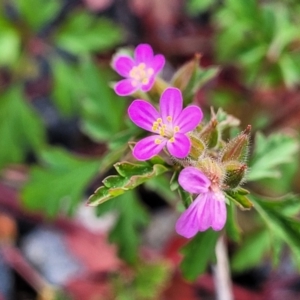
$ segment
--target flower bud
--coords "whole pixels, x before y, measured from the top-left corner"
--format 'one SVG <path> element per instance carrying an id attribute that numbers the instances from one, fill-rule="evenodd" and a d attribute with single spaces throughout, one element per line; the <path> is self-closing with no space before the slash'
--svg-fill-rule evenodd
<path id="1" fill-rule="evenodd" d="M 211 181 L 213 186 L 214 185 L 220 186 L 223 180 L 224 176 L 224 170 L 222 165 L 217 161 L 209 157 L 205 158 L 200 160 L 196 163 L 196 167 L 200 169 Z"/>
<path id="2" fill-rule="evenodd" d="M 239 162 L 237 161 L 231 161 L 227 163 L 226 162 L 225 167 L 226 175 L 223 184 L 225 185 L 225 189 L 228 188 L 234 189 L 235 188 L 240 184 L 241 184 L 245 176 L 247 169 L 247 165 Z"/>
<path id="3" fill-rule="evenodd" d="M 202 155 L 204 152 L 206 148 L 205 143 L 199 138 L 194 135 L 190 135 L 189 137 L 191 142 L 191 149 L 189 155 L 190 158 L 194 160 L 198 160 Z"/>
<path id="4" fill-rule="evenodd" d="M 214 117 L 201 131 L 199 137 L 204 140 L 207 145 L 208 148 L 212 148 L 216 146 L 217 146 L 219 139 L 219 131 L 217 127 L 218 123 L 218 122 Z"/>
<path id="5" fill-rule="evenodd" d="M 174 75 L 171 82 L 172 82 L 172 86 L 176 87 L 183 91 L 185 90 L 189 83 L 196 69 L 198 68 L 201 55 L 199 54 L 195 54 L 194 58 L 183 65 Z"/>
<path id="6" fill-rule="evenodd" d="M 247 158 L 249 142 L 251 127 L 249 124 L 246 129 L 240 134 L 236 137 L 231 140 L 225 147 L 221 154 L 220 160 L 223 162 L 232 161 L 238 161 L 243 162 Z"/>

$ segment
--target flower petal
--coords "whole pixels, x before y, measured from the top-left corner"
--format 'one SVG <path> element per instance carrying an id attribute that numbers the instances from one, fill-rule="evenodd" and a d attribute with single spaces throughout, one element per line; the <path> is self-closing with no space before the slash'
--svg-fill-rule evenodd
<path id="1" fill-rule="evenodd" d="M 183 187 L 182 188 L 190 193 L 200 194 L 201 193 L 207 193 L 210 185 L 211 185 L 211 183 L 207 176 L 195 167 L 185 167 L 180 173 L 178 179 L 179 184 Z"/>
<path id="2" fill-rule="evenodd" d="M 142 84 L 141 87 L 142 91 L 147 92 L 151 89 L 155 81 L 155 77 L 153 76 L 149 78 L 149 83 L 145 84 Z"/>
<path id="3" fill-rule="evenodd" d="M 139 44 L 135 49 L 134 54 L 135 60 L 137 64 L 141 63 L 145 63 L 147 66 L 152 63 L 151 62 L 153 58 L 153 51 L 151 46 L 147 44 Z"/>
<path id="4" fill-rule="evenodd" d="M 182 99 L 182 95 L 180 90 L 176 88 L 168 88 L 167 87 L 161 96 L 160 101 L 160 110 L 162 118 L 164 123 L 168 124 L 169 121 L 167 119 L 168 116 L 171 116 L 173 120 L 176 120 L 177 118 L 180 114 L 182 110 L 183 101 Z"/>
<path id="5" fill-rule="evenodd" d="M 138 160 L 144 161 L 149 159 L 156 155 L 162 150 L 166 143 L 165 139 L 159 135 L 152 135 L 141 140 L 137 143 L 136 144 L 133 150 L 133 156 Z M 160 144 L 157 144 L 156 141 L 158 139 L 160 140 Z"/>
<path id="6" fill-rule="evenodd" d="M 198 213 L 199 205 L 201 206 L 203 202 L 201 198 L 202 197 L 197 197 L 193 202 L 186 210 L 187 211 L 183 212 L 177 221 L 175 227 L 176 232 L 180 235 L 185 236 L 183 237 L 189 238 L 193 237 L 198 231 L 199 226 Z"/>
<path id="7" fill-rule="evenodd" d="M 175 142 L 170 142 L 170 139 L 167 143 L 167 148 L 171 155 L 178 158 L 183 158 L 187 156 L 189 154 L 191 146 L 191 143 L 189 139 L 186 135 L 181 133 L 178 133 L 174 135 L 175 140 L 173 141 Z"/>
<path id="8" fill-rule="evenodd" d="M 130 79 L 124 79 L 115 84 L 114 89 L 115 93 L 120 96 L 126 96 L 130 95 L 136 91 L 140 87 L 133 86 Z"/>
<path id="9" fill-rule="evenodd" d="M 202 111 L 198 106 L 192 105 L 183 109 L 182 111 L 176 120 L 174 120 L 174 124 L 175 124 L 180 128 L 180 132 L 185 133 L 186 133 L 194 129 L 201 121 L 203 117 L 203 115 Z"/>
<path id="10" fill-rule="evenodd" d="M 165 57 L 161 54 L 157 54 L 159 55 L 155 55 L 150 65 L 148 66 L 151 67 L 153 69 L 155 74 L 161 71 L 164 66 L 165 62 Z"/>
<path id="11" fill-rule="evenodd" d="M 225 226 L 227 215 L 225 199 L 224 194 L 221 192 L 217 193 L 214 193 L 214 195 L 211 199 L 211 206 L 213 206 L 211 209 L 212 213 L 211 220 L 211 226 L 215 231 L 219 231 L 220 230 Z"/>
<path id="12" fill-rule="evenodd" d="M 128 56 L 117 56 L 113 61 L 112 65 L 113 65 L 114 70 L 119 74 L 124 77 L 129 77 L 129 73 L 134 66 L 135 64 L 132 58 Z"/>
<path id="13" fill-rule="evenodd" d="M 148 131 L 153 132 L 152 128 L 153 126 L 153 122 L 155 122 L 160 116 L 154 106 L 148 102 L 144 100 L 141 100 L 137 99 L 132 102 L 128 109 L 128 114 L 130 119 L 138 126 Z"/>
<path id="14" fill-rule="evenodd" d="M 204 194 L 206 199 L 206 201 L 205 206 L 202 211 L 198 210 L 199 226 L 199 231 L 204 231 L 208 229 L 210 227 L 212 227 L 212 229 L 217 231 L 221 230 L 224 226 L 226 221 L 226 209 L 225 198 L 222 192 L 211 192 Z"/>
<path id="15" fill-rule="evenodd" d="M 201 207 L 199 204 L 198 209 L 198 230 L 201 231 L 205 231 L 211 227 L 212 221 L 212 216 L 214 212 L 213 211 L 211 206 L 211 197 L 210 193 L 204 193 L 206 194 L 202 194 L 202 198 Z"/>

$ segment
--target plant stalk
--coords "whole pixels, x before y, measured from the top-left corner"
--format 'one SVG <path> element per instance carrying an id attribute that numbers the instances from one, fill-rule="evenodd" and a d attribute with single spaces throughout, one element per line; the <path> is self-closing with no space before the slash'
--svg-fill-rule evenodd
<path id="1" fill-rule="evenodd" d="M 213 269 L 215 286 L 216 294 L 216 299 L 219 300 L 232 300 L 234 299 L 232 291 L 232 285 L 230 275 L 228 256 L 227 249 L 225 243 L 224 237 L 225 236 L 221 235 L 218 240 L 217 242 L 215 251 L 216 253 L 217 262 Z"/>

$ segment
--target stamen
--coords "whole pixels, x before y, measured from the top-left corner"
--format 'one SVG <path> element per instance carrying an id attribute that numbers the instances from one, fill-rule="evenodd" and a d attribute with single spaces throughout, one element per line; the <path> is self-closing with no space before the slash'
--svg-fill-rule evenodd
<path id="1" fill-rule="evenodd" d="M 180 131 L 180 130 L 179 126 L 175 126 L 174 129 L 174 133 L 176 133 Z"/>
<path id="2" fill-rule="evenodd" d="M 140 63 L 138 66 L 139 70 L 141 70 L 141 71 L 145 69 L 146 67 L 145 63 Z"/>
<path id="3" fill-rule="evenodd" d="M 175 140 L 174 136 L 173 138 L 172 136 L 169 140 L 169 142 L 173 143 Z"/>
<path id="4" fill-rule="evenodd" d="M 167 116 L 167 118 L 166 118 L 168 122 L 171 122 L 172 121 L 172 117 L 171 116 Z"/>
<path id="5" fill-rule="evenodd" d="M 161 144 L 162 140 L 161 142 L 161 139 L 157 139 L 159 138 L 155 139 L 154 143 L 155 141 L 155 145 L 156 143 L 157 145 Z"/>
<path id="6" fill-rule="evenodd" d="M 142 84 L 148 84 L 149 83 L 149 79 L 148 78 L 144 78 L 142 81 Z"/>

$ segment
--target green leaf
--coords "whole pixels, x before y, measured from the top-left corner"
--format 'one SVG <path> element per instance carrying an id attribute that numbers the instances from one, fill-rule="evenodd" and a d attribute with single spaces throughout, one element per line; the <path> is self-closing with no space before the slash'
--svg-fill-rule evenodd
<path id="1" fill-rule="evenodd" d="M 265 178 L 273 178 L 280 177 L 280 165 L 292 162 L 295 155 L 299 149 L 299 145 L 298 141 L 294 138 L 280 133 L 273 134 L 268 137 L 263 136 L 261 133 L 257 133 L 255 141 L 255 147 L 254 151 L 253 156 L 250 162 L 250 170 L 247 176 L 247 180 L 252 181 L 259 180 Z"/>
<path id="2" fill-rule="evenodd" d="M 180 266 L 184 277 L 188 280 L 195 280 L 198 276 L 206 271 L 208 263 L 215 260 L 215 247 L 219 234 L 219 233 L 210 229 L 204 232 L 198 233 L 187 245 L 183 247 L 181 251 L 184 255 L 183 259 Z"/>
<path id="3" fill-rule="evenodd" d="M 71 154 L 61 149 L 50 149 L 42 152 L 41 159 L 43 163 L 43 166 L 37 166 L 30 169 L 30 180 L 24 187 L 21 194 L 23 202 L 29 209 L 38 210 L 44 210 L 48 216 L 53 217 L 61 210 L 72 213 L 82 199 L 83 200 L 84 193 L 87 186 L 98 171 L 102 164 L 102 160 L 89 159 L 85 159 Z"/>
<path id="4" fill-rule="evenodd" d="M 82 130 L 95 141 L 103 141 L 112 140 L 120 131 L 124 125 L 124 112 L 126 105 L 125 99 L 120 99 L 109 86 L 109 81 L 111 77 L 111 73 L 106 70 L 98 68 L 91 59 L 82 60 L 80 67 L 83 92 L 82 90 L 84 100 L 81 102 L 82 108 Z"/>
<path id="5" fill-rule="evenodd" d="M 187 10 L 190 15 L 194 16 L 209 9 L 213 6 L 217 4 L 219 2 L 216 0 L 188 0 L 186 4 Z"/>
<path id="6" fill-rule="evenodd" d="M 39 0 L 15 0 L 17 6 L 22 16 L 26 21 L 32 29 L 36 31 L 53 19 L 57 14 L 61 8 L 62 5 L 60 0 L 53 0 L 49 1 Z"/>
<path id="7" fill-rule="evenodd" d="M 234 203 L 240 208 L 244 210 L 247 210 L 252 208 L 253 206 L 252 202 L 250 200 L 245 194 L 244 190 L 228 191 L 230 190 L 227 190 L 225 195 L 227 199 L 228 199 Z"/>
<path id="8" fill-rule="evenodd" d="M 45 141 L 45 132 L 44 127 L 40 119 L 33 109 L 26 103 L 21 87 L 15 87 L 0 95 L 0 138 L 3 144 L 0 150 L 0 168 L 10 163 L 17 163 L 23 161 L 30 150 L 32 150 L 36 153 L 38 153 L 44 145 Z"/>
<path id="9" fill-rule="evenodd" d="M 284 81 L 287 87 L 291 89 L 296 87 L 300 80 L 300 70 L 299 68 L 291 56 L 287 54 L 285 54 L 280 58 L 279 63 L 279 65 L 281 70 Z"/>
<path id="10" fill-rule="evenodd" d="M 1 27 L 0 34 L 0 66 L 10 66 L 12 65 L 16 62 L 18 57 L 20 53 L 20 38 L 16 30 L 9 25 L 5 20 L 1 19 L 1 15 L 0 17 L 0 29 Z"/>
<path id="11" fill-rule="evenodd" d="M 166 176 L 160 175 L 161 176 L 154 177 L 149 180 L 145 183 L 146 188 L 156 193 L 162 197 L 168 204 L 169 202 L 171 206 L 175 204 L 177 199 L 176 193 L 173 192 L 170 188 L 170 184 L 169 180 Z"/>
<path id="12" fill-rule="evenodd" d="M 164 173 L 169 170 L 166 166 L 159 164 L 144 163 L 140 163 L 118 162 L 114 166 L 119 175 L 109 176 L 103 180 L 104 186 L 99 187 L 92 196 L 88 199 L 88 205 L 92 206 L 96 206 L 104 202 L 122 194 L 134 188 L 152 178 Z"/>
<path id="13" fill-rule="evenodd" d="M 114 300 L 150 300 L 159 299 L 168 282 L 170 278 L 170 267 L 165 261 L 153 262 L 143 262 L 139 261 L 137 265 L 135 266 L 132 274 L 129 278 L 126 272 L 116 274 L 112 279 L 114 294 Z"/>
<path id="14" fill-rule="evenodd" d="M 191 78 L 184 91 L 183 90 L 184 99 L 192 99 L 196 92 L 219 73 L 220 69 L 217 67 L 211 67 L 203 69 L 203 68 L 199 66 L 194 72 Z"/>
<path id="15" fill-rule="evenodd" d="M 125 194 L 121 195 L 116 203 L 116 209 L 119 215 L 118 219 L 114 227 L 110 233 L 109 238 L 111 242 L 117 243 L 119 256 L 123 259 L 132 264 L 136 262 L 137 258 L 137 251 L 140 241 L 139 235 L 139 231 L 143 226 L 147 224 L 148 220 L 148 216 L 143 206 L 139 202 L 137 197 L 134 191 L 129 191 Z"/>
<path id="16" fill-rule="evenodd" d="M 55 37 L 55 41 L 57 45 L 67 51 L 76 55 L 86 54 L 92 51 L 105 51 L 113 48 L 122 42 L 124 35 L 120 27 L 108 19 L 94 16 L 84 11 L 77 11 L 69 16 L 69 17 L 57 33 Z"/>
<path id="17" fill-rule="evenodd" d="M 300 221 L 288 216 L 284 215 L 282 212 L 282 202 L 261 200 L 260 198 L 252 196 L 251 198 L 255 205 L 257 211 L 265 222 L 267 226 L 270 230 L 272 234 L 281 240 L 288 244 L 293 254 L 298 267 L 300 267 Z"/>
<path id="18" fill-rule="evenodd" d="M 138 267 L 136 271 L 136 276 L 135 280 L 133 284 L 135 289 L 136 300 L 146 299 L 159 299 L 160 294 L 165 286 L 166 282 L 169 278 L 170 274 L 170 269 L 166 262 L 164 262 L 148 264 L 150 263 Z"/>
<path id="19" fill-rule="evenodd" d="M 80 89 L 79 82 L 78 71 L 73 64 L 67 62 L 60 59 L 53 59 L 51 63 L 53 76 L 53 82 L 52 97 L 55 103 L 58 108 L 65 116 L 69 116 L 74 114 L 79 111 L 79 106 L 78 99 L 80 95 Z"/>
<path id="20" fill-rule="evenodd" d="M 234 203 L 230 203 L 227 207 L 227 215 L 226 226 L 225 226 L 228 237 L 232 240 L 236 242 L 240 242 L 241 238 L 241 230 L 238 225 L 236 217 L 236 209 L 235 205 L 232 204 Z"/>
<path id="21" fill-rule="evenodd" d="M 253 267 L 259 264 L 262 260 L 267 251 L 270 251 L 270 236 L 268 230 L 259 230 L 259 231 L 245 238 L 241 246 L 234 254 L 232 258 L 231 265 L 232 269 L 236 272 L 240 272 Z"/>

